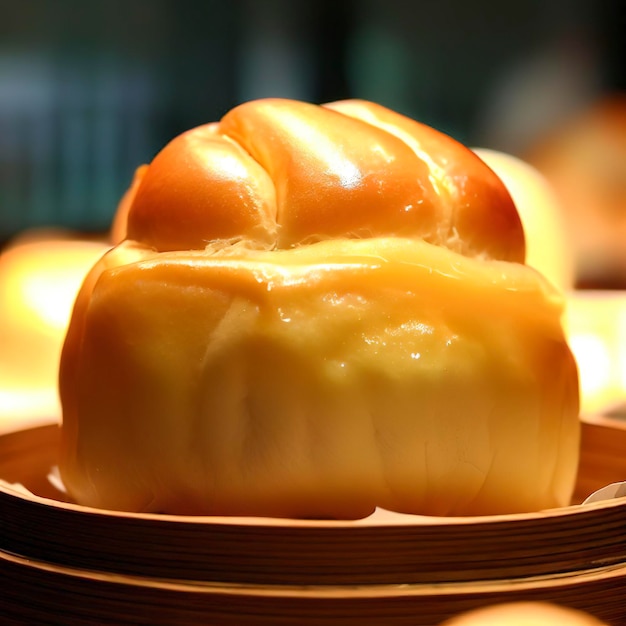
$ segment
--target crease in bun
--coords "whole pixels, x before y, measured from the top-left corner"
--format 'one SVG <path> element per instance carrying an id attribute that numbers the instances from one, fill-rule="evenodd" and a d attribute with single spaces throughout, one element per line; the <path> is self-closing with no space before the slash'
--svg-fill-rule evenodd
<path id="1" fill-rule="evenodd" d="M 495 174 L 469 149 L 442 133 L 378 105 L 362 101 L 344 101 L 319 105 L 274 98 L 243 103 L 226 114 L 221 121 L 197 127 L 172 140 L 143 173 L 127 209 L 127 236 L 161 251 L 204 247 L 236 237 L 249 241 L 252 248 L 290 248 L 332 238 L 366 238 L 383 235 L 418 238 L 468 256 L 524 262 L 525 246 L 523 230 L 513 200 Z"/>

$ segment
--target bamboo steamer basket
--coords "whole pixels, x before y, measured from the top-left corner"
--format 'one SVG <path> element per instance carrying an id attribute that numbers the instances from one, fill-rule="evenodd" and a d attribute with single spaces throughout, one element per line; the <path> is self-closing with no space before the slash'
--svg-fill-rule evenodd
<path id="1" fill-rule="evenodd" d="M 421 517 L 380 512 L 359 521 L 315 521 L 253 518 L 186 517 L 133 514 L 97 510 L 72 504 L 49 477 L 56 463 L 59 435 L 58 424 L 47 424 L 6 433 L 0 437 L 0 623 L 126 624 L 349 625 L 435 625 L 458 613 L 489 604 L 524 600 L 549 601 L 580 609 L 614 625 L 626 624 L 626 497 L 583 505 L 579 504 L 588 494 L 612 482 L 626 480 L 626 422 L 605 418 L 583 418 L 580 472 L 573 503 L 570 507 L 526 514 L 456 518 Z"/>

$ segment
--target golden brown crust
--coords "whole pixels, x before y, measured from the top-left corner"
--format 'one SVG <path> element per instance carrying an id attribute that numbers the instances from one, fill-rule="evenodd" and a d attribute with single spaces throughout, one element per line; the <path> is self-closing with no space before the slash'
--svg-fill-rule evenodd
<path id="1" fill-rule="evenodd" d="M 375 103 L 359 100 L 347 100 L 328 104 L 325 106 L 365 121 L 405 140 L 428 165 L 431 178 L 435 180 L 435 190 L 438 196 L 430 201 L 439 205 L 439 220 L 449 224 L 450 231 L 456 231 L 462 243 L 461 253 L 483 255 L 492 258 L 524 263 L 525 246 L 523 229 L 513 200 L 498 176 L 473 152 L 452 138 L 434 129 Z"/>
<path id="2" fill-rule="evenodd" d="M 127 233 L 127 229 L 128 215 L 130 208 L 134 202 L 140 184 L 149 166 L 145 164 L 138 167 L 135 172 L 130 186 L 123 195 L 120 201 L 115 214 L 109 235 L 109 239 L 113 245 L 117 245 L 126 239 Z"/>
<path id="3" fill-rule="evenodd" d="M 216 124 L 208 124 L 183 133 L 170 142 L 154 159 L 145 173 L 130 207 L 128 217 L 127 237 L 162 251 L 186 249 L 203 249 L 208 243 L 217 239 L 248 238 L 269 244 L 273 240 L 276 226 L 274 188 L 266 172 L 238 145 L 218 133 Z"/>
<path id="4" fill-rule="evenodd" d="M 321 106 L 284 99 L 267 99 L 248 102 L 231 110 L 220 122 L 192 129 L 172 141 L 158 154 L 146 172 L 129 207 L 127 237 L 159 250 L 201 249 L 214 240 L 246 240 L 254 247 L 288 248 L 328 238 L 390 236 L 417 238 L 472 256 L 524 262 L 524 234 L 514 203 L 501 181 L 474 153 L 449 137 L 381 106 L 362 101 L 342 101 Z"/>

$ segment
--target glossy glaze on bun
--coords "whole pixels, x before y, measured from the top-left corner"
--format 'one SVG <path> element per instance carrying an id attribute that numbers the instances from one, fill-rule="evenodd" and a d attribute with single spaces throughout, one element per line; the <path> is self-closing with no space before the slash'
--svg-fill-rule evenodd
<path id="1" fill-rule="evenodd" d="M 524 234 L 517 211 L 505 186 L 473 152 L 441 133 L 373 103 L 349 100 L 323 106 L 270 98 L 244 103 L 216 122 L 186 132 L 169 143 L 148 166 L 139 170 L 115 217 L 118 245 L 93 268 L 77 301 L 62 357 L 60 386 L 63 409 L 61 473 L 69 491 L 78 502 L 104 508 L 175 513 L 349 518 L 367 515 L 377 507 L 403 512 L 440 515 L 508 513 L 569 504 L 578 460 L 577 371 L 561 328 L 562 297 L 535 271 L 524 265 Z"/>
<path id="2" fill-rule="evenodd" d="M 258 247 L 290 248 L 328 238 L 389 236 L 419 238 L 466 255 L 524 262 L 524 236 L 518 213 L 503 183 L 473 152 L 444 134 L 383 107 L 364 101 L 343 101 L 320 106 L 307 103 L 272 99 L 249 102 L 235 108 L 220 121 L 181 134 L 160 152 L 145 172 L 128 217 L 128 237 L 160 251 L 199 249 L 216 240 L 244 239 Z"/>

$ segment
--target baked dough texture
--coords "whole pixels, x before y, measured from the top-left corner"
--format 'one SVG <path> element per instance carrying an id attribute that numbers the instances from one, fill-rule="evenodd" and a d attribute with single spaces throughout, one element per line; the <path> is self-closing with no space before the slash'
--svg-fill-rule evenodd
<path id="1" fill-rule="evenodd" d="M 78 503 L 107 509 L 184 514 L 276 516 L 349 519 L 367 516 L 377 507 L 399 512 L 432 515 L 469 515 L 519 512 L 568 505 L 577 471 L 579 436 L 577 371 L 561 327 L 563 297 L 541 274 L 524 264 L 525 237 L 515 205 L 500 179 L 474 153 L 444 134 L 374 103 L 347 100 L 322 106 L 282 99 L 264 99 L 241 104 L 215 123 L 192 129 L 170 141 L 148 166 L 140 168 L 114 219 L 117 244 L 92 268 L 77 299 L 61 358 L 60 391 L 63 409 L 61 475 L 70 494 Z"/>

